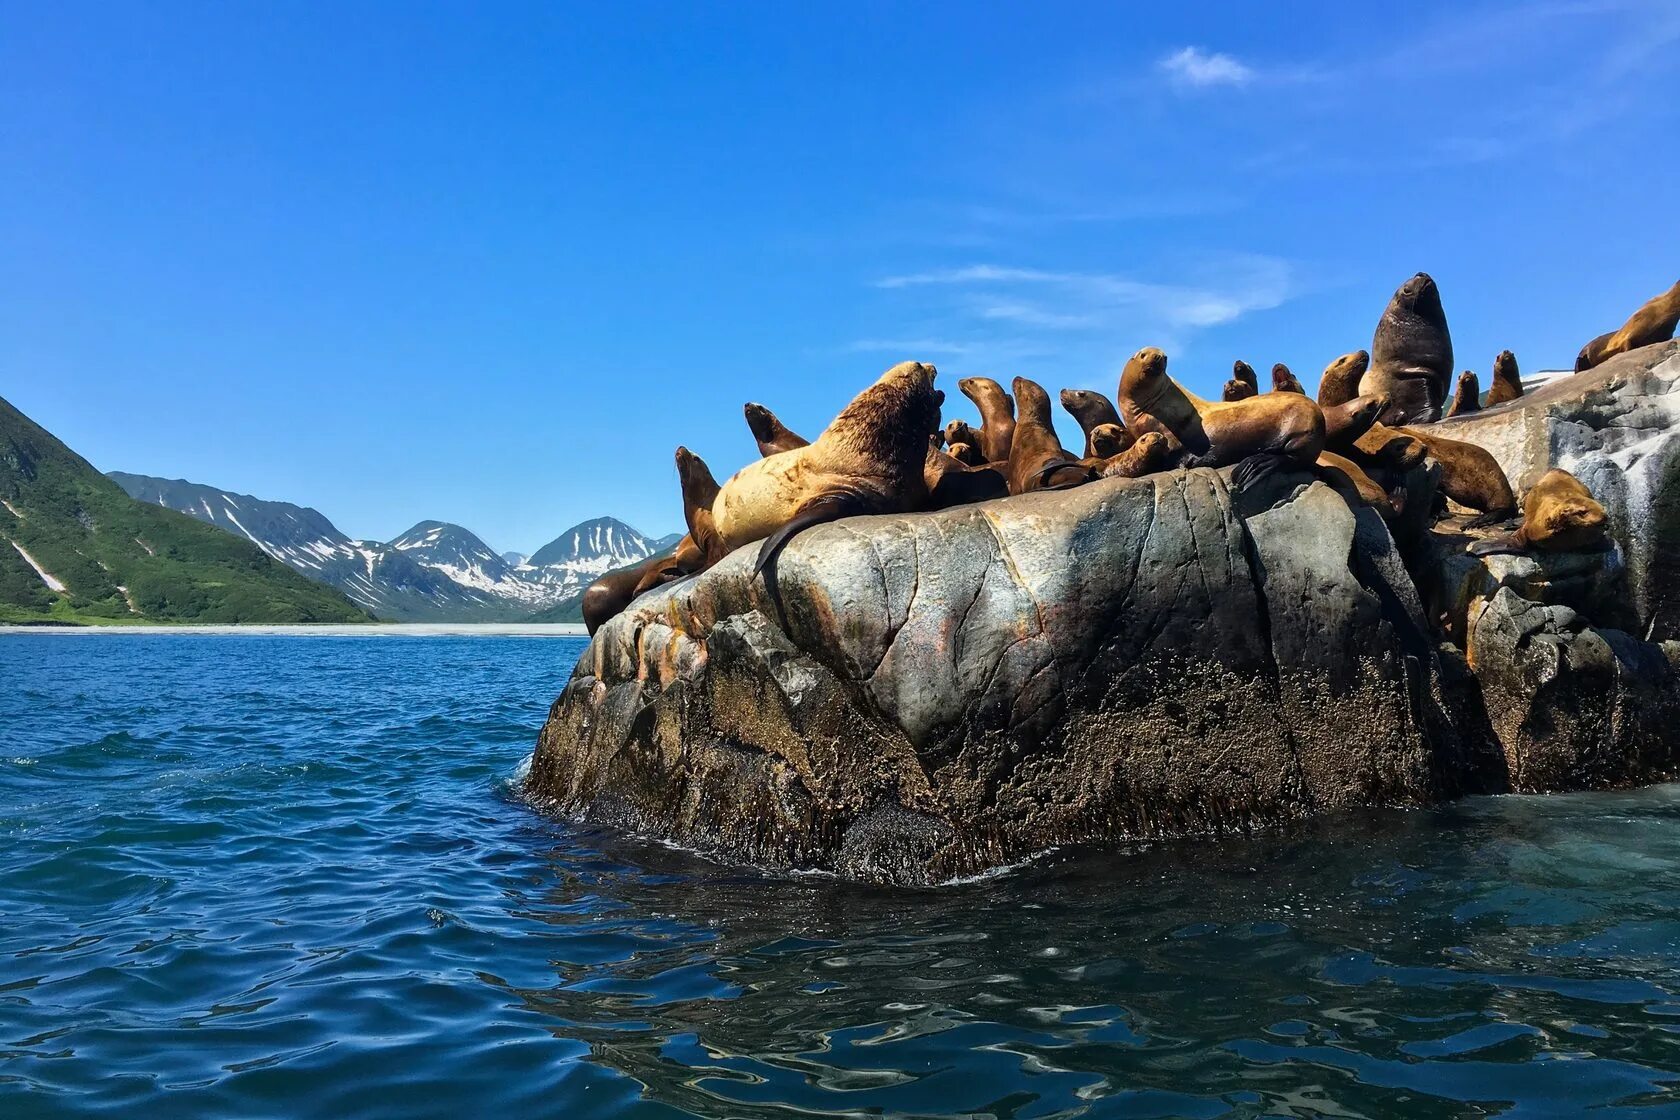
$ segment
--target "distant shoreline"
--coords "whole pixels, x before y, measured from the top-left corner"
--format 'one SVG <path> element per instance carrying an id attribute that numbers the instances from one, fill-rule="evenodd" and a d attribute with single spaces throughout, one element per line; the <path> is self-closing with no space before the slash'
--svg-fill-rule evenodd
<path id="1" fill-rule="evenodd" d="M 550 638 L 587 636 L 586 627 L 580 623 L 401 623 L 347 624 L 125 624 L 116 626 L 0 623 L 0 635 L 22 634 L 77 635 L 158 635 L 316 637 L 529 637 Z"/>

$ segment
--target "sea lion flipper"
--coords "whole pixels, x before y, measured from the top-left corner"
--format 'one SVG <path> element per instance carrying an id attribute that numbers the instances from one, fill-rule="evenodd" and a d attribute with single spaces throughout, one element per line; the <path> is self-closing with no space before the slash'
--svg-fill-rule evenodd
<path id="1" fill-rule="evenodd" d="M 776 564 L 779 555 L 796 534 L 808 528 L 844 518 L 871 512 L 870 502 L 865 496 L 853 491 L 831 491 L 814 496 L 801 505 L 791 519 L 762 543 L 753 570 L 753 576 L 763 578 L 767 592 L 785 622 L 785 613 L 779 592 Z"/>
<path id="2" fill-rule="evenodd" d="M 1500 536 L 1481 539 L 1472 543 L 1467 549 L 1470 554 L 1480 557 L 1501 554 L 1519 554 L 1526 551 L 1513 533 Z"/>
<path id="3" fill-rule="evenodd" d="M 1485 512 L 1467 522 L 1465 528 L 1476 529 L 1485 528 L 1512 520 L 1517 514 L 1515 510 L 1505 509 Z"/>
<path id="4" fill-rule="evenodd" d="M 1285 466 L 1294 463 L 1289 456 L 1270 451 L 1252 454 L 1242 460 L 1233 468 L 1231 478 L 1233 490 L 1239 494 L 1253 488 L 1266 478 Z"/>

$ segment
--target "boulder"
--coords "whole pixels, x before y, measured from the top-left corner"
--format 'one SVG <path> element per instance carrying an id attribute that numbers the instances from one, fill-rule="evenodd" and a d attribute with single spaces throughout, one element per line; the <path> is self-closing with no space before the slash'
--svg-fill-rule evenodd
<path id="1" fill-rule="evenodd" d="M 1417 596 L 1382 519 L 1307 476 L 1285 476 L 1236 503 L 1224 473 L 1193 469 L 1012 498 L 930 514 L 851 519 L 801 533 L 781 557 L 778 605 L 750 573 L 754 549 L 743 549 L 703 575 L 645 596 L 598 633 L 552 712 L 533 761 L 528 787 L 559 809 L 772 867 L 816 867 L 874 880 L 926 883 L 1010 862 L 1053 846 L 1098 839 L 1215 833 L 1283 822 L 1350 805 L 1430 802 L 1443 794 L 1454 735 L 1441 710 L 1436 660 Z"/>
<path id="2" fill-rule="evenodd" d="M 1478 600 L 1469 611 L 1467 659 L 1481 690 L 1493 743 L 1506 766 L 1506 785 L 1517 793 L 1624 787 L 1672 773 L 1680 739 L 1674 732 L 1680 712 L 1680 690 L 1665 650 L 1616 630 L 1594 628 L 1580 613 L 1566 606 L 1544 605 L 1523 598 L 1503 586 L 1489 598 Z"/>

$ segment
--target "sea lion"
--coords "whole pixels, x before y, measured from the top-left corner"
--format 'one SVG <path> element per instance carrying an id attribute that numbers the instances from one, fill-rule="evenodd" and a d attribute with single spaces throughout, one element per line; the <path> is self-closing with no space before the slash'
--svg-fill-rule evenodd
<path id="1" fill-rule="evenodd" d="M 1121 425 L 1121 420 L 1113 403 L 1103 394 L 1094 390 L 1082 389 L 1062 389 L 1059 394 L 1060 403 L 1078 422 L 1086 438 L 1085 454 L 1088 458 L 1095 454 L 1091 442 L 1091 434 L 1094 428 L 1106 424 Z"/>
<path id="2" fill-rule="evenodd" d="M 704 554 L 691 536 L 685 535 L 679 542 L 675 550 L 664 559 L 664 563 L 649 568 L 646 564 L 638 566 L 638 570 L 646 570 L 632 592 L 632 600 L 655 588 L 702 570 L 708 566 Z"/>
<path id="3" fill-rule="evenodd" d="M 1348 458 L 1333 451 L 1320 452 L 1316 462 L 1327 482 L 1342 492 L 1344 497 L 1362 502 L 1375 508 L 1385 521 L 1393 518 L 1397 512 L 1395 505 L 1387 491 L 1359 466 Z"/>
<path id="4" fill-rule="evenodd" d="M 1100 475 L 1105 478 L 1136 478 L 1169 467 L 1174 442 L 1160 432 L 1146 432 L 1121 451 L 1103 458 L 1097 468 Z"/>
<path id="5" fill-rule="evenodd" d="M 1472 554 L 1484 555 L 1533 549 L 1552 552 L 1573 551 L 1601 551 L 1610 547 L 1607 511 L 1573 475 L 1560 469 L 1552 469 L 1545 473 L 1523 499 L 1523 521 L 1515 534 L 1484 539 L 1471 544 Z"/>
<path id="6" fill-rule="evenodd" d="M 1287 366 L 1278 362 L 1271 370 L 1272 392 L 1286 392 L 1306 395 L 1305 390 L 1301 383 Z"/>
<path id="7" fill-rule="evenodd" d="M 1673 338 L 1680 321 L 1680 281 L 1674 286 L 1641 306 L 1620 329 L 1598 336 L 1581 349 L 1575 364 L 1576 372 L 1590 369 L 1623 352 Z"/>
<path id="8" fill-rule="evenodd" d="M 727 552 L 716 529 L 713 510 L 720 487 L 706 463 L 685 447 L 679 446 L 675 453 L 688 536 L 687 540 L 700 551 L 705 567 L 717 563 Z"/>
<path id="9" fill-rule="evenodd" d="M 750 402 L 744 406 L 746 421 L 757 443 L 761 456 L 765 457 L 808 445 L 809 441 L 787 429 L 766 406 Z"/>
<path id="10" fill-rule="evenodd" d="M 1486 402 L 1488 408 L 1522 397 L 1523 393 L 1520 375 L 1514 354 L 1508 350 L 1503 350 L 1494 360 L 1492 372 L 1492 381 Z"/>
<path id="11" fill-rule="evenodd" d="M 1256 386 L 1246 381 L 1237 378 L 1233 378 L 1226 381 L 1222 393 L 1222 401 L 1229 402 L 1242 400 L 1259 394 Z"/>
<path id="12" fill-rule="evenodd" d="M 945 452 L 965 466 L 977 467 L 985 465 L 986 461 L 977 444 L 966 442 L 952 443 Z"/>
<path id="13" fill-rule="evenodd" d="M 1361 380 L 1369 367 L 1370 357 L 1364 349 L 1340 356 L 1329 364 L 1323 372 L 1316 400 L 1323 407 L 1343 404 L 1359 395 Z"/>
<path id="14" fill-rule="evenodd" d="M 1373 465 L 1396 471 L 1406 471 L 1423 463 L 1428 453 L 1422 441 L 1378 422 L 1372 424 L 1365 434 L 1354 439 L 1353 447 L 1358 456 Z"/>
<path id="15" fill-rule="evenodd" d="M 601 626 L 624 610 L 637 595 L 637 589 L 645 577 L 658 571 L 672 560 L 674 554 L 667 553 L 645 560 L 635 565 L 606 573 L 587 587 L 581 599 L 581 610 L 588 634 L 593 636 Z"/>
<path id="16" fill-rule="evenodd" d="M 1217 467 L 1243 463 L 1243 470 L 1234 478 L 1241 489 L 1284 462 L 1312 465 L 1325 445 L 1325 417 L 1317 405 L 1303 396 L 1291 393 L 1265 394 L 1234 402 L 1208 402 L 1187 392 L 1167 374 L 1167 356 L 1160 350 L 1149 346 L 1135 353 L 1124 366 L 1117 399 L 1128 429 L 1140 435 L 1153 430 L 1173 437 L 1179 446 L 1175 450 L 1179 465 Z"/>
<path id="17" fill-rule="evenodd" d="M 715 527 L 726 551 L 754 541 L 762 541 L 754 571 L 763 574 L 772 600 L 780 604 L 775 578 L 775 559 L 793 536 L 808 527 L 859 514 L 899 512 L 924 508 L 928 499 L 923 468 L 930 449 L 927 434 L 937 427 L 942 396 L 934 387 L 935 367 L 907 361 L 891 368 L 847 405 L 813 443 L 752 462 L 724 482 L 712 506 Z"/>
<path id="18" fill-rule="evenodd" d="M 1026 378 L 1017 377 L 1012 381 L 1017 414 L 1008 464 L 1009 493 L 1018 494 L 1053 486 L 1071 484 L 1089 480 L 1093 474 L 1062 446 L 1053 429 L 1050 401 L 1043 387 Z"/>
<path id="19" fill-rule="evenodd" d="M 1254 389 L 1258 394 L 1258 381 L 1256 373 L 1252 366 L 1242 360 L 1234 360 L 1232 380 L 1243 383 Z"/>
<path id="20" fill-rule="evenodd" d="M 1440 491 L 1458 504 L 1479 512 L 1481 516 L 1470 522 L 1472 526 L 1486 525 L 1513 516 L 1518 508 L 1516 498 L 1501 467 L 1491 453 L 1477 444 L 1448 438 L 1435 433 L 1414 428 L 1399 428 L 1399 432 L 1422 443 L 1429 456 L 1441 465 Z"/>
<path id="21" fill-rule="evenodd" d="M 931 448 L 924 466 L 924 479 L 928 494 L 927 509 L 936 510 L 1007 496 L 1008 481 L 1004 471 L 997 466 L 983 463 L 971 465 L 944 451 Z"/>
<path id="22" fill-rule="evenodd" d="M 1419 272 L 1397 289 L 1378 322 L 1370 354 L 1370 366 L 1360 381 L 1360 393 L 1386 393 L 1391 400 L 1381 420 L 1395 426 L 1438 421 L 1453 367 L 1453 349 L 1437 284 L 1428 274 Z"/>
<path id="23" fill-rule="evenodd" d="M 1377 393 L 1356 397 L 1340 405 L 1320 408 L 1325 420 L 1325 446 L 1334 451 L 1347 451 L 1374 426 L 1377 417 L 1387 406 L 1387 399 Z"/>
<path id="24" fill-rule="evenodd" d="M 1125 451 L 1135 442 L 1130 433 L 1118 423 L 1104 423 L 1094 427 L 1087 438 L 1094 457 L 1108 459 Z"/>
<path id="25" fill-rule="evenodd" d="M 1479 382 L 1476 373 L 1467 369 L 1459 375 L 1453 400 L 1444 417 L 1449 418 L 1481 411 Z M 1496 377 L 1495 387 L 1497 390 L 1498 382 Z"/>
<path id="26" fill-rule="evenodd" d="M 982 426 L 979 432 L 981 450 L 989 462 L 1000 463 L 1008 461 L 1016 425 L 1015 403 L 996 380 L 985 377 L 969 377 L 959 380 L 959 390 L 974 403 L 981 414 Z"/>
<path id="27" fill-rule="evenodd" d="M 977 447 L 981 445 L 980 434 L 965 421 L 956 419 L 949 422 L 944 429 L 946 445 L 952 446 L 965 443 Z"/>

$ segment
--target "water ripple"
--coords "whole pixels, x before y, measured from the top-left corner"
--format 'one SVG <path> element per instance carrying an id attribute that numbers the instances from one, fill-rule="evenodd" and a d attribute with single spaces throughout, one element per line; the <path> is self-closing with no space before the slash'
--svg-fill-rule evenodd
<path id="1" fill-rule="evenodd" d="M 513 1113 L 629 1117 L 839 1115 L 1051 1117 L 1470 1116 L 1680 1116 L 1680 790 L 1473 802 L 1432 812 L 1365 814 L 1285 838 L 1052 853 L 1015 870 L 934 891 L 873 891 L 819 876 L 775 878 L 540 816 L 516 795 L 538 726 L 583 643 L 557 640 L 1 635 L 0 870 L 0 1115 L 329 1116 Z"/>

